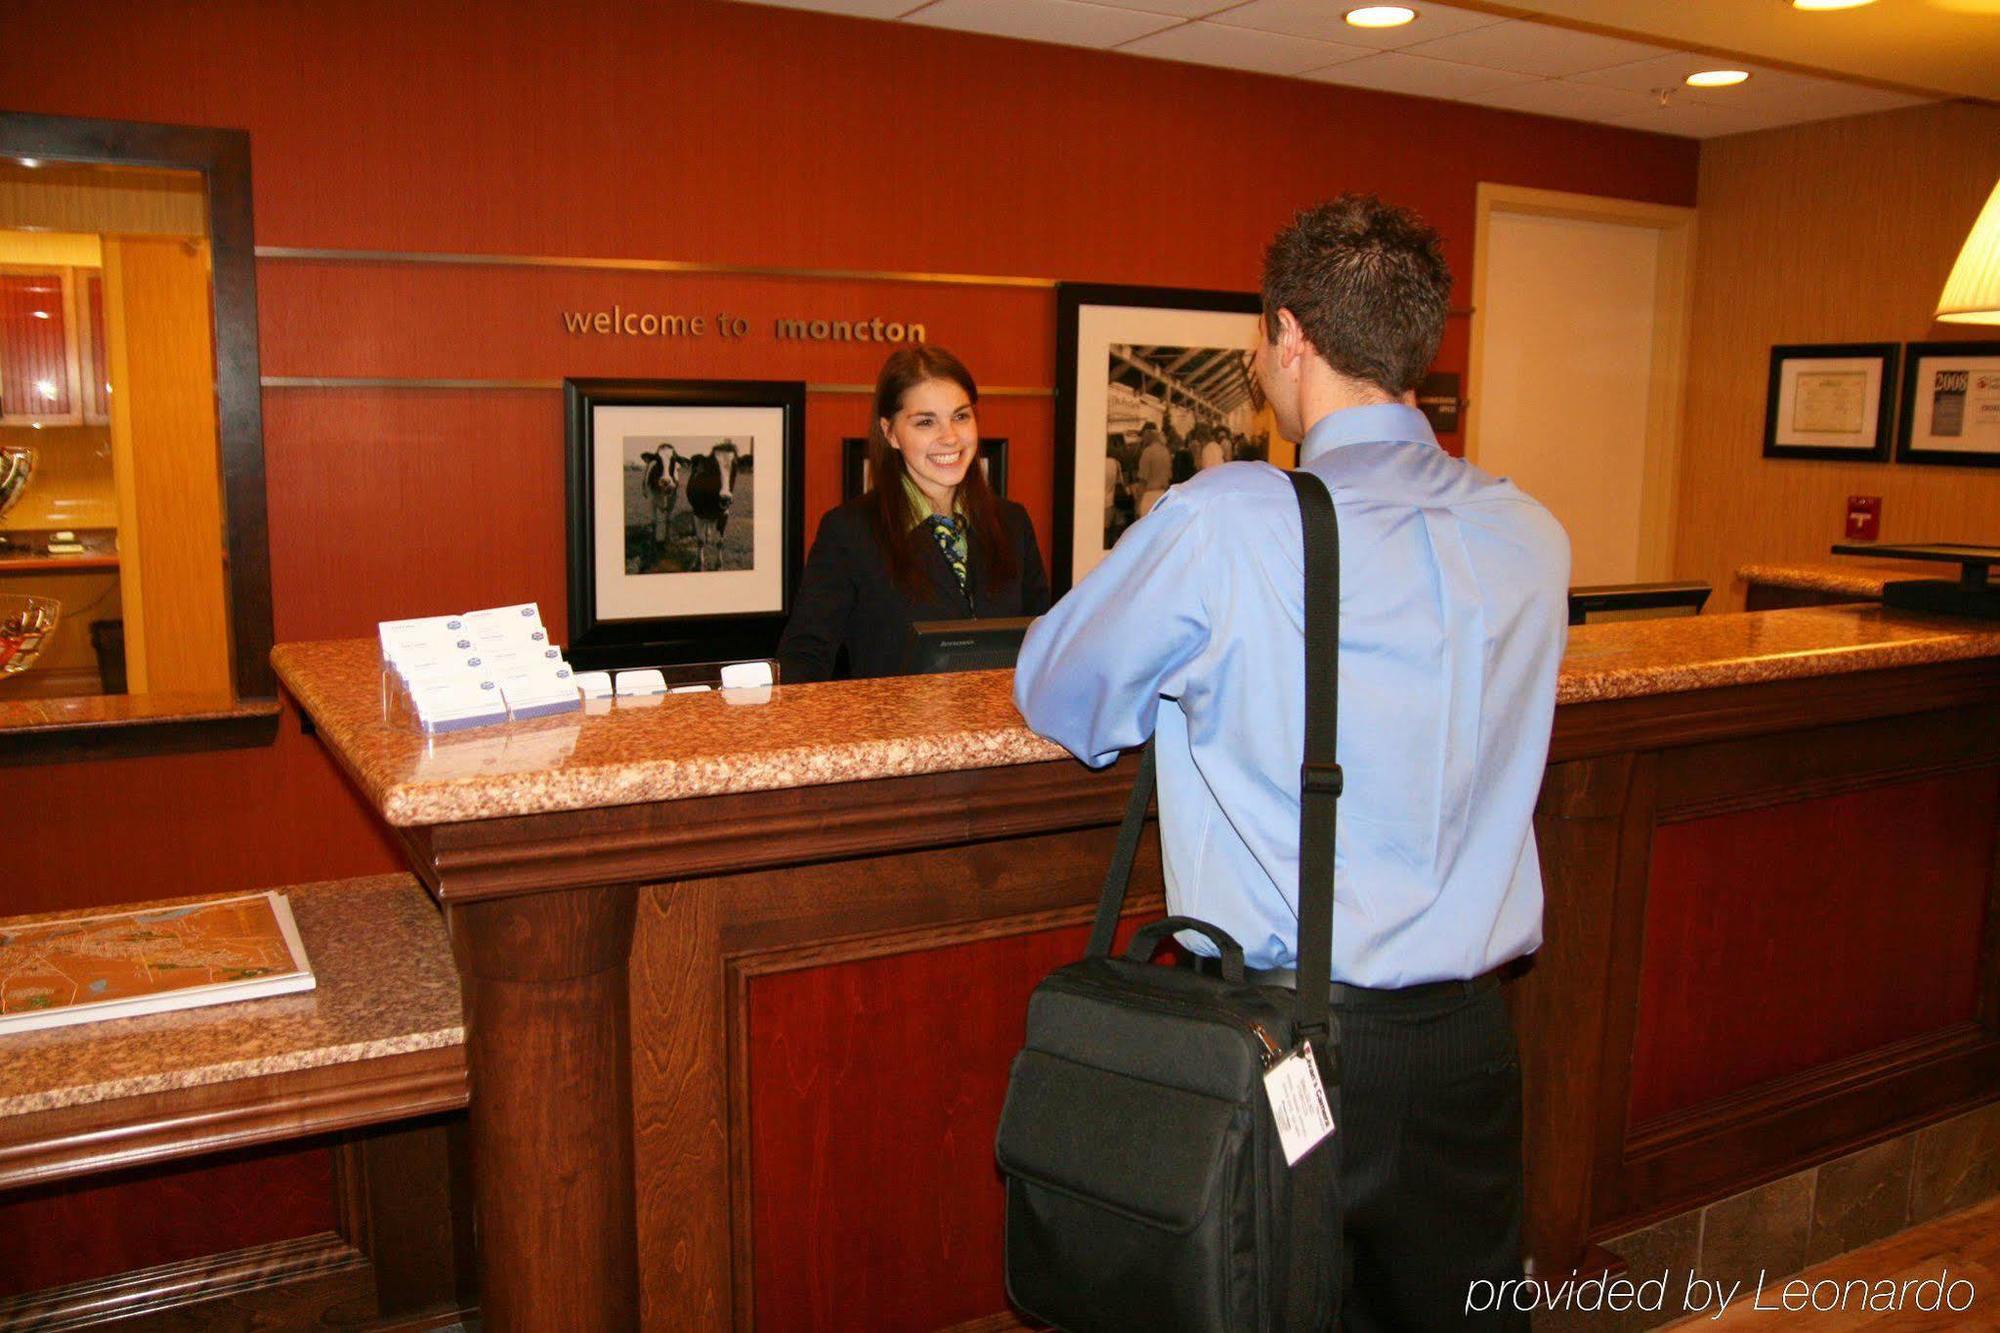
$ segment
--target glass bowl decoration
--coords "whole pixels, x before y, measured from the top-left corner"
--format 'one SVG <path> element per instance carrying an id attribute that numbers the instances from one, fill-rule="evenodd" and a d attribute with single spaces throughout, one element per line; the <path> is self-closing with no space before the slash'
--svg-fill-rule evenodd
<path id="1" fill-rule="evenodd" d="M 0 594 L 0 677 L 27 670 L 33 665 L 55 630 L 60 616 L 61 603 L 54 599 L 16 594 Z"/>
<path id="2" fill-rule="evenodd" d="M 0 445 L 0 517 L 4 517 L 22 497 L 35 471 L 37 456 L 33 449 L 17 445 Z"/>

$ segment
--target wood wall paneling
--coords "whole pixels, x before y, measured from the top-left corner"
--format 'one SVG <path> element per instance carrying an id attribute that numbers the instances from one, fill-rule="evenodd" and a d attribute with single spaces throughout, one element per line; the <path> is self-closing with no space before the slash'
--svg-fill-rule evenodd
<path id="1" fill-rule="evenodd" d="M 757 976 L 748 987 L 750 1147 L 756 1326 L 924 1330 L 1004 1310 L 1003 1197 L 992 1149 L 1012 1055 L 1020 1049 L 1028 993 L 1044 974 L 1081 956 L 1089 928 L 1071 927 Z"/>
<path id="2" fill-rule="evenodd" d="M 1785 344 L 1971 339 L 1985 336 L 1979 328 L 1931 321 L 1945 278 L 2000 168 L 2000 108 L 1961 101 L 1707 140 L 1701 153 L 1696 277 L 1683 442 L 1675 576 L 1707 580 L 1717 589 L 1710 610 L 1742 609 L 1744 592 L 1733 571 L 1744 562 L 1828 561 L 1830 544 L 1844 539 L 1845 498 L 1852 493 L 1882 496 L 1882 539 L 1992 542 L 2000 532 L 2000 473 L 1979 469 L 1775 460 L 1760 457 L 1771 346 Z"/>
<path id="3" fill-rule="evenodd" d="M 2000 799 L 2000 769 L 1989 769 L 1667 824 L 1655 832 L 1646 908 L 1645 956 L 1632 1057 L 1631 1118 L 1638 1124 L 1893 1043 L 1974 1021 Z"/>
<path id="4" fill-rule="evenodd" d="M 932 949 L 1072 929 L 1084 920 L 1115 831 L 1106 826 L 1125 790 L 1067 764 L 977 774 L 985 785 L 1042 774 L 1069 783 L 1073 806 L 1088 807 L 1099 827 L 995 840 L 991 833 L 951 845 L 879 855 L 880 839 L 910 837 L 911 821 L 872 834 L 876 854 L 657 884 L 642 893 L 632 957 L 633 1086 L 642 1313 L 647 1323 L 719 1326 L 753 1317 L 753 1257 L 770 1253 L 753 1222 L 763 1204 L 755 1188 L 764 1101 L 752 1081 L 787 1078 L 767 1057 L 774 1045 L 797 1044 L 782 1018 L 758 1024 L 751 1001 L 765 981 L 850 965 L 858 958 L 905 958 L 921 974 Z M 777 1254 L 781 1283 L 808 1284 L 818 1300 L 851 1311 L 865 1273 L 828 1267 L 834 1254 L 885 1245 L 891 1230 L 847 1194 L 819 1188 L 798 1202 L 828 1239 L 797 1255 Z M 942 828 L 956 827 L 947 792 L 959 785 L 950 775 L 875 783 L 878 806 L 931 811 Z M 990 1153 L 992 1124 L 928 1138 L 930 1123 L 909 1135 L 913 1163 L 929 1152 L 976 1165 L 978 1152 Z M 1003 1068 L 1021 1039 L 1017 1010 L 1010 1044 L 980 1039 L 922 1077 Z M 990 1175 L 975 1174 L 938 1195 L 935 1232 L 960 1235 L 959 1206 L 982 1208 Z M 898 991 L 899 1001 L 942 1015 L 955 1004 L 991 1005 L 972 985 L 985 972 L 942 985 L 951 998 L 939 1003 L 921 982 Z M 1161 894 L 1157 844 L 1149 838 L 1135 867 L 1133 910 L 1157 913 Z M 920 1274 L 903 1309 L 957 1310 L 962 1303 L 943 1274 Z M 883 1142 L 878 1136 L 829 1143 L 819 1170 L 847 1174 Z M 771 1095 L 773 1105 L 806 1113 L 828 1087 L 821 1078 L 808 1087 Z M 1035 960 L 999 985 L 1009 996 L 1046 970 Z M 796 1326 L 802 1318 L 789 1310 L 774 1326 Z M 1004 790 L 979 806 L 1005 808 Z M 717 815 L 734 821 L 737 797 Z"/>
<path id="5" fill-rule="evenodd" d="M 1625 754 L 1553 765 L 1546 776 L 1535 813 L 1537 848 L 1546 881 L 1563 887 L 1544 909 L 1544 942 L 1532 968 L 1505 992 L 1522 1041 L 1525 1176 L 1532 1224 L 1524 1242 L 1541 1270 L 1560 1272 L 1569 1258 L 1582 1252 L 1592 1221 L 1592 1175 L 1597 1166 L 1589 1145 L 1601 1141 L 1600 1110 L 1621 1080 L 1625 1047 L 1619 1044 L 1614 1006 L 1574 1006 L 1571 997 L 1606 986 L 1617 951 L 1619 880 L 1630 877 L 1630 856 L 1620 854 L 1632 807 L 1646 805 L 1651 783 L 1650 765 Z"/>
<path id="6" fill-rule="evenodd" d="M 334 1219 L 331 1175 L 324 1147 L 231 1154 L 165 1169 L 119 1173 L 83 1182 L 68 1182 L 0 1195 L 0 1295 L 11 1295 L 158 1264 L 331 1230 Z"/>

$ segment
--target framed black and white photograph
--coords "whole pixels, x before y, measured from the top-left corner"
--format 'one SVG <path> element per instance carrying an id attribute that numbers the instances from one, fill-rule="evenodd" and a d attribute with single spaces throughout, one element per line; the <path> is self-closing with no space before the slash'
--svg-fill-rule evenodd
<path id="1" fill-rule="evenodd" d="M 1208 467 L 1239 459 L 1264 459 L 1284 468 L 1293 465 L 1294 447 L 1277 436 L 1274 419 L 1253 385 L 1248 362 L 1259 333 L 1260 299 L 1252 293 L 1066 283 L 1058 284 L 1054 539 L 1051 554 L 1053 591 L 1059 596 L 1096 566 L 1127 528 L 1144 516 L 1172 484 Z"/>
<path id="2" fill-rule="evenodd" d="M 569 660 L 582 669 L 758 658 L 773 654 L 789 610 L 802 556 L 805 386 L 799 382 L 600 380 L 566 380 L 569 626 Z"/>
<path id="3" fill-rule="evenodd" d="M 2000 341 L 1913 343 L 1905 349 L 1901 410 L 1896 451 L 1897 462 L 1953 466 L 2000 467 Z"/>
<path id="4" fill-rule="evenodd" d="M 850 501 L 865 493 L 871 483 L 866 437 L 845 437 L 842 442 L 842 501 Z M 979 437 L 977 461 L 992 492 L 1003 499 L 1007 494 L 1007 470 L 1008 440 L 1004 437 Z"/>
<path id="5" fill-rule="evenodd" d="M 1899 349 L 1896 344 L 1816 344 L 1772 347 L 1762 456 L 1772 458 L 1878 462 L 1889 459 L 1893 434 L 1896 375 Z"/>

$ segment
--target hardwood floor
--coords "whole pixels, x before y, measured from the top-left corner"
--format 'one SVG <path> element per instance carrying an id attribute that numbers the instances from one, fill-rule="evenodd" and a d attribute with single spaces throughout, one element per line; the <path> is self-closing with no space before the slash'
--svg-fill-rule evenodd
<path id="1" fill-rule="evenodd" d="M 2000 1330 L 2000 1197 L 1937 1220 L 1821 1264 L 1792 1279 L 1796 1313 L 1783 1309 L 1786 1282 L 1769 1282 L 1761 1297 L 1765 1309 L 1752 1309 L 1749 1294 L 1719 1319 L 1699 1314 L 1672 1325 L 1677 1328 L 1784 1330 L 1796 1329 L 1822 1333 L 1845 1333 L 1849 1330 Z M 1816 1291 L 1822 1306 L 1816 1311 L 1803 1303 Z M 1893 1282 L 1897 1295 L 1892 1301 L 1879 1284 Z M 1961 1308 L 1954 1312 L 1941 1303 L 1946 1297 Z M 1915 1285 L 1941 1279 L 1951 1286 Z"/>

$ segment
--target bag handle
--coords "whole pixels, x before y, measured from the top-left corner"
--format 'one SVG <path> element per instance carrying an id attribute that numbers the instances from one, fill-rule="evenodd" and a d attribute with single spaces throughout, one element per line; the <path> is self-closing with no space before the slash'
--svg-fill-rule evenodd
<path id="1" fill-rule="evenodd" d="M 1304 595 L 1305 729 L 1300 784 L 1299 941 L 1295 1014 L 1298 1030 L 1322 1058 L 1327 1081 L 1337 1083 L 1338 1069 L 1330 1033 L 1331 940 L 1337 805 L 1344 779 L 1336 759 L 1340 575 L 1337 515 L 1325 484 L 1311 472 L 1287 472 L 1299 506 L 1304 545 Z M 1156 791 L 1155 741 L 1147 739 L 1101 893 L 1086 957 L 1109 957 L 1146 817 Z"/>
<path id="2" fill-rule="evenodd" d="M 1245 965 L 1242 947 L 1229 933 L 1220 927 L 1195 918 L 1170 915 L 1141 928 L 1135 935 L 1123 956 L 1129 962 L 1148 963 L 1162 943 L 1172 934 L 1181 930 L 1190 930 L 1202 934 L 1219 947 L 1222 978 L 1232 984 L 1243 984 L 1245 980 Z"/>

